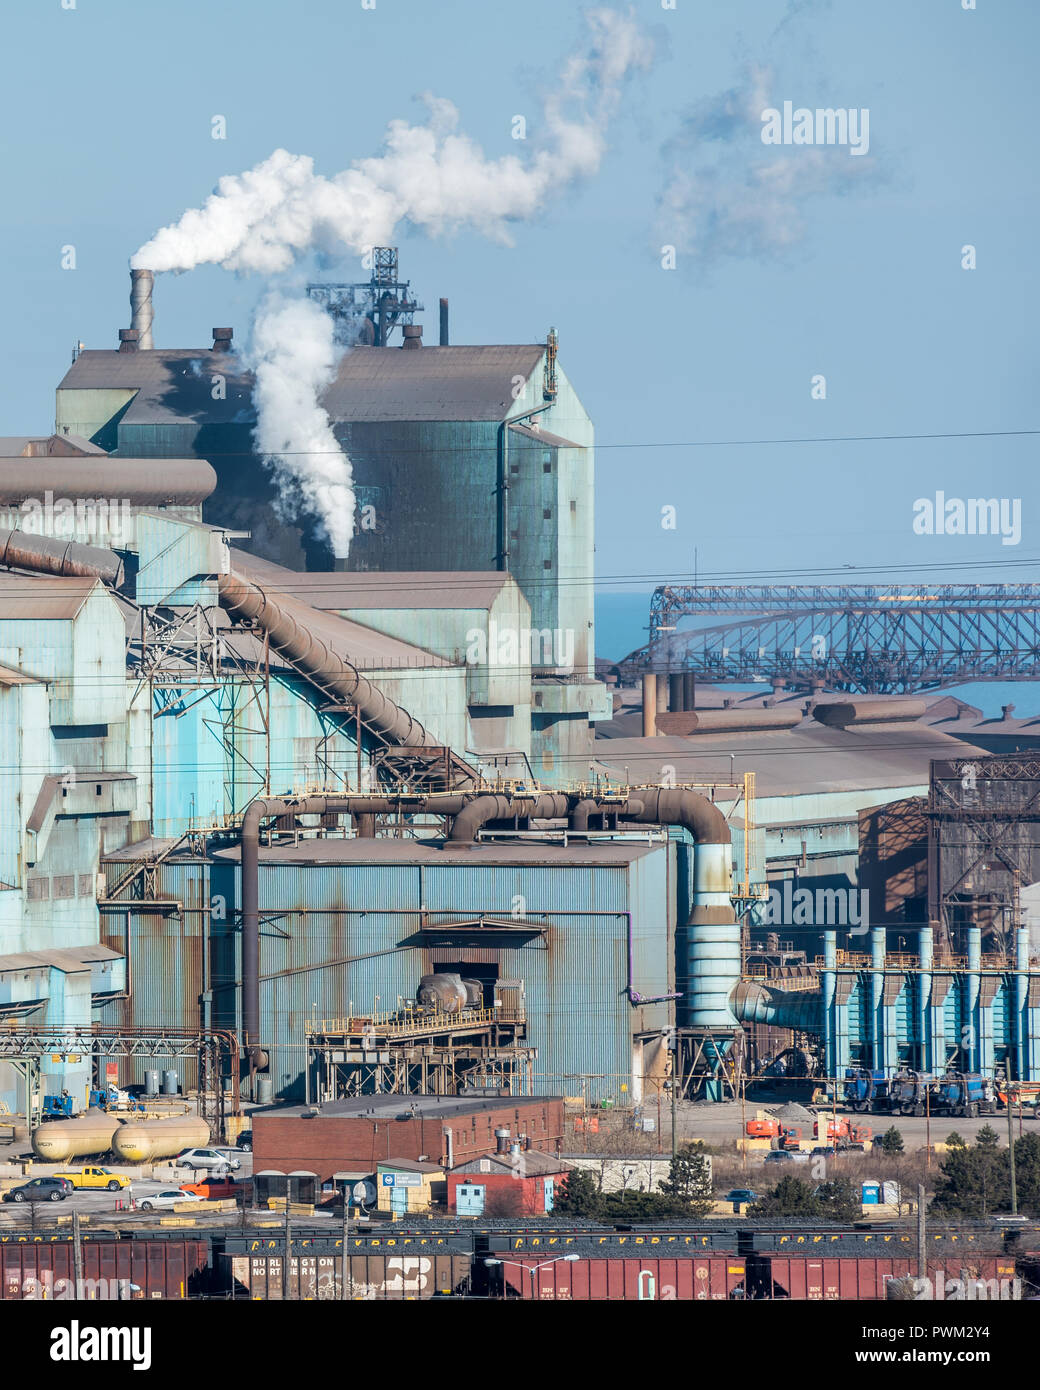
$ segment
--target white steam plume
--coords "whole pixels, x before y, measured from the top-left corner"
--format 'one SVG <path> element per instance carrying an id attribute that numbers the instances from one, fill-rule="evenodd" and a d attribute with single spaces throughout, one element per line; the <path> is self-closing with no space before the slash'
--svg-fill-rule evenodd
<path id="1" fill-rule="evenodd" d="M 318 402 L 320 394 L 333 378 L 337 359 L 331 318 L 310 299 L 289 298 L 275 291 L 263 299 L 254 319 L 249 360 L 254 372 L 253 398 L 258 416 L 254 436 L 258 450 L 271 465 L 279 493 L 278 511 L 285 520 L 294 517 L 300 497 L 322 520 L 326 536 L 335 557 L 347 557 L 353 529 L 354 503 L 351 463 L 339 448 L 327 414 Z"/>
<path id="2" fill-rule="evenodd" d="M 650 65 L 651 45 L 632 19 L 612 10 L 598 9 L 587 12 L 588 47 L 570 57 L 543 108 L 547 140 L 528 162 L 511 155 L 489 160 L 477 144 L 456 130 L 459 112 L 451 101 L 426 96 L 430 117 L 422 126 L 395 119 L 388 127 L 383 155 L 361 160 L 331 178 L 315 173 L 311 157 L 278 150 L 244 174 L 224 176 L 202 208 L 187 210 L 177 222 L 162 229 L 132 257 L 131 267 L 180 272 L 210 262 L 228 269 L 272 273 L 288 269 L 300 255 L 316 250 L 329 254 L 359 253 L 371 245 L 388 243 L 404 219 L 436 235 L 467 226 L 499 239 L 506 238 L 505 223 L 532 217 L 551 193 L 575 178 L 595 174 L 606 150 L 604 125 L 614 110 L 629 72 Z"/>
<path id="3" fill-rule="evenodd" d="M 564 185 L 597 172 L 606 151 L 605 128 L 630 73 L 649 67 L 653 48 L 632 17 L 606 8 L 585 12 L 588 32 L 584 46 L 568 58 L 543 107 L 544 136 L 531 158 L 487 158 L 481 148 L 458 129 L 458 111 L 451 101 L 426 96 L 430 116 L 425 124 L 391 121 L 380 156 L 360 160 L 331 178 L 315 172 L 312 158 L 279 149 L 246 173 L 223 176 L 203 207 L 186 211 L 177 222 L 160 230 L 132 257 L 131 267 L 179 272 L 212 262 L 230 270 L 278 274 L 310 252 L 337 257 L 393 241 L 395 229 L 405 220 L 435 236 L 467 227 L 508 243 L 508 223 L 531 218 Z M 339 508 L 342 488 L 350 490 L 350 464 L 337 447 L 327 417 L 318 402 L 331 331 L 326 316 L 315 306 L 294 316 L 285 305 L 262 324 L 265 390 L 256 392 L 258 445 L 287 475 L 283 498 L 295 483 L 318 507 L 335 546 L 342 544 L 343 512 L 329 510 L 332 488 Z M 317 440 L 337 453 L 330 461 L 318 452 Z M 353 530 L 350 494 L 347 539 Z"/>

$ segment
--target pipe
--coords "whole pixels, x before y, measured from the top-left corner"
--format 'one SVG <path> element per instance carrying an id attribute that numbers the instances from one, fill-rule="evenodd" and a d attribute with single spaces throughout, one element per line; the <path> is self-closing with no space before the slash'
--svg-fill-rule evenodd
<path id="1" fill-rule="evenodd" d="M 496 571 L 508 572 L 509 566 L 509 486 L 508 431 L 511 426 L 528 420 L 552 408 L 554 401 L 532 410 L 510 417 L 500 423 L 497 436 L 497 469 L 498 473 L 496 495 L 497 499 L 496 518 Z"/>
<path id="2" fill-rule="evenodd" d="M 154 345 L 152 336 L 153 314 L 152 296 L 154 281 L 153 271 L 146 269 L 131 269 L 131 291 L 130 295 L 131 311 L 131 329 L 138 331 L 138 347 L 143 350 L 152 349 Z"/>
<path id="3" fill-rule="evenodd" d="M 638 790 L 639 802 L 629 802 L 623 814 L 635 822 L 662 825 L 679 825 L 686 829 L 696 843 L 692 908 L 687 924 L 687 966 L 686 1017 L 689 1027 L 728 1028 L 735 1022 L 729 1000 L 731 989 L 741 975 L 740 928 L 734 916 L 731 900 L 732 854 L 730 828 L 722 811 L 704 796 L 684 789 L 642 788 Z"/>
<path id="4" fill-rule="evenodd" d="M 92 456 L 80 458 L 50 456 L 43 458 L 4 459 L 0 476 L 0 503 L 8 505 L 43 499 L 49 491 L 56 500 L 89 503 L 98 511 L 98 499 L 102 499 L 110 512 L 120 503 L 143 506 L 183 505 L 194 506 L 202 504 L 215 491 L 217 479 L 213 467 L 203 459 L 128 459 Z"/>
<path id="5" fill-rule="evenodd" d="M 590 816 L 598 810 L 599 804 L 593 799 L 585 798 L 577 802 L 571 809 L 569 820 L 569 827 L 571 831 L 587 834 Z"/>
<path id="6" fill-rule="evenodd" d="M 757 1023 L 818 1034 L 822 1033 L 822 996 L 820 992 L 784 991 L 747 980 L 740 980 L 733 988 L 730 995 L 730 1006 L 735 1017 L 742 1023 Z"/>
<path id="7" fill-rule="evenodd" d="M 835 1003 L 836 995 L 837 932 L 830 928 L 824 932 L 824 968 L 821 974 L 821 1017 L 826 1075 L 838 1078 L 840 1065 L 837 1042 L 838 1034 Z"/>
<path id="8" fill-rule="evenodd" d="M 1026 1079 L 1026 1006 L 1029 982 L 1028 972 L 1029 964 L 1029 927 L 1020 927 L 1016 929 L 1015 978 L 1015 1037 L 1017 1077 L 1020 1081 Z"/>
<path id="9" fill-rule="evenodd" d="M 242 991 L 243 1039 L 252 1072 L 267 1066 L 267 1058 L 259 1046 L 260 1028 L 259 833 L 261 821 L 274 816 L 297 816 L 307 814 L 345 813 L 358 818 L 393 811 L 400 804 L 398 798 L 348 795 L 318 795 L 301 798 L 257 798 L 245 809 L 241 829 Z M 456 816 L 466 804 L 463 795 L 440 795 L 435 793 L 408 799 L 409 808 Z"/>
<path id="10" fill-rule="evenodd" d="M 95 579 L 117 586 L 123 581 L 123 563 L 114 552 L 103 548 L 82 545 L 18 530 L 0 530 L 0 565 L 63 577 L 81 577 Z"/>
<path id="11" fill-rule="evenodd" d="M 569 799 L 566 795 L 557 793 L 543 793 L 528 797 L 493 795 L 480 796 L 470 802 L 454 819 L 447 840 L 447 845 L 474 844 L 478 830 L 490 822 L 515 818 L 549 820 L 563 818 L 568 814 Z"/>
<path id="12" fill-rule="evenodd" d="M 652 672 L 644 672 L 642 676 L 642 734 L 644 738 L 654 737 L 657 732 L 656 722 L 657 700 L 656 688 L 657 682 L 657 675 Z"/>
<path id="13" fill-rule="evenodd" d="M 441 298 L 439 302 L 440 318 L 439 346 L 449 346 L 449 302 L 447 298 Z"/>
<path id="14" fill-rule="evenodd" d="M 887 1072 L 890 1064 L 888 1055 L 889 1045 L 888 1031 L 886 1027 L 886 1009 L 884 1004 L 885 978 L 884 974 L 886 947 L 886 931 L 884 927 L 872 927 L 870 931 L 871 959 L 871 993 L 872 1005 L 871 1014 L 873 1067 Z"/>
<path id="15" fill-rule="evenodd" d="M 668 713 L 681 713 L 685 711 L 684 696 L 684 678 L 682 672 L 670 672 L 667 677 L 668 687 Z"/>
<path id="16" fill-rule="evenodd" d="M 410 747 L 443 748 L 442 742 L 427 731 L 421 723 L 395 703 L 345 659 L 335 652 L 294 616 L 290 608 L 248 579 L 233 572 L 218 577 L 219 602 L 230 612 L 254 622 L 267 633 L 271 647 L 322 691 L 356 708 L 363 723 L 388 743 Z"/>
<path id="17" fill-rule="evenodd" d="M 932 973 L 934 958 L 934 936 L 930 925 L 922 925 L 918 933 L 918 950 L 920 969 L 918 977 L 918 1025 L 920 1037 L 919 1063 L 922 1070 L 928 1072 L 935 1070 L 934 1041 L 930 1024 Z"/>
<path id="18" fill-rule="evenodd" d="M 965 998 L 965 1013 L 961 1024 L 968 1023 L 970 1044 L 966 1064 L 962 1059 L 961 1070 L 967 1072 L 977 1072 L 981 1070 L 980 1058 L 981 1052 L 981 1007 L 980 1003 L 981 985 L 981 927 L 973 925 L 967 927 L 967 956 L 968 970 L 964 978 Z"/>

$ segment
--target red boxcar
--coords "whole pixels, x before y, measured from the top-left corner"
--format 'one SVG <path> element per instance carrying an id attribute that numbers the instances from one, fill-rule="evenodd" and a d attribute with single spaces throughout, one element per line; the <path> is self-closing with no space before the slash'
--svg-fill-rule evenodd
<path id="1" fill-rule="evenodd" d="M 885 1257 L 834 1257 L 762 1255 L 755 1258 L 750 1280 L 751 1290 L 758 1297 L 800 1300 L 884 1300 L 887 1296 L 886 1285 L 889 1279 L 915 1276 L 917 1269 L 916 1259 L 907 1256 Z M 945 1260 L 935 1259 L 928 1261 L 928 1274 L 936 1284 L 941 1276 L 944 1283 L 961 1279 L 961 1270 L 966 1270 L 970 1278 L 997 1281 L 1010 1289 L 1016 1273 L 1014 1259 L 1007 1257 L 973 1255 L 969 1258 L 952 1256 Z"/>
<path id="2" fill-rule="evenodd" d="M 664 1301 L 723 1300 L 740 1296 L 745 1284 L 745 1258 L 733 1256 L 699 1256 L 679 1259 L 647 1258 L 580 1258 L 576 1261 L 554 1260 L 546 1264 L 533 1256 L 502 1261 L 502 1274 L 507 1293 L 521 1298 L 566 1301 L 613 1300 L 621 1301 L 652 1300 Z"/>
<path id="3" fill-rule="evenodd" d="M 84 1287 L 77 1293 L 81 1299 L 107 1301 L 130 1299 L 185 1299 L 193 1294 L 208 1263 L 209 1248 L 206 1240 L 174 1238 L 168 1239 L 85 1240 L 82 1244 Z M 71 1241 L 37 1241 L 5 1237 L 0 1240 L 0 1300 L 65 1300 L 77 1298 L 73 1247 Z"/>

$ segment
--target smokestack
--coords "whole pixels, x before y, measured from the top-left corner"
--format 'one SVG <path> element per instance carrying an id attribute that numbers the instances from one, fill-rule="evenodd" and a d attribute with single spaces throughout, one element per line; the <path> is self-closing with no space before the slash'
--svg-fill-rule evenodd
<path id="1" fill-rule="evenodd" d="M 154 278 L 152 270 L 138 269 L 131 269 L 131 329 L 138 332 L 138 345 L 140 349 L 153 349 L 152 329 L 153 317 L 152 295 Z"/>
<path id="2" fill-rule="evenodd" d="M 422 347 L 422 325 L 404 325 L 403 330 L 404 340 L 402 346 L 403 349 L 417 349 Z"/>
<path id="3" fill-rule="evenodd" d="M 214 352 L 232 352 L 233 329 L 230 327 L 214 327 L 212 331 Z"/>
<path id="4" fill-rule="evenodd" d="M 440 346 L 445 346 L 449 345 L 449 302 L 447 298 L 441 298 L 439 302 L 440 314 L 440 331 L 439 342 Z"/>
<path id="5" fill-rule="evenodd" d="M 121 329 L 119 332 L 119 352 L 137 352 L 139 349 L 139 332 L 135 329 Z"/>

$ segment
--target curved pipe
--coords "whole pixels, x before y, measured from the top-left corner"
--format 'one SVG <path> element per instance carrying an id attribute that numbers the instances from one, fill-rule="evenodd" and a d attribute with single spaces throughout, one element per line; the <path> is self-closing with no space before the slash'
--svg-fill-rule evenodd
<path id="1" fill-rule="evenodd" d="M 494 795 L 480 796 L 468 804 L 454 820 L 448 836 L 448 844 L 473 843 L 479 830 L 489 822 L 514 818 L 549 820 L 565 817 L 568 813 L 569 799 L 565 794 L 545 793 L 527 797 Z"/>
<path id="2" fill-rule="evenodd" d="M 594 799 L 585 798 L 577 802 L 571 809 L 569 821 L 569 829 L 576 832 L 587 833 L 590 816 L 598 810 L 598 804 Z"/>
<path id="3" fill-rule="evenodd" d="M 820 992 L 787 992 L 749 981 L 739 981 L 733 988 L 730 995 L 730 1007 L 736 1019 L 743 1023 L 756 1023 L 819 1034 L 822 1030 L 822 997 Z"/>
<path id="4" fill-rule="evenodd" d="M 228 611 L 258 624 L 268 635 L 272 648 L 320 689 L 357 708 L 363 724 L 391 744 L 412 747 L 443 747 L 442 741 L 431 735 L 420 722 L 395 703 L 345 659 L 341 657 L 297 619 L 289 609 L 255 583 L 233 572 L 218 578 L 219 601 Z"/>
<path id="5" fill-rule="evenodd" d="M 0 530 L 0 565 L 62 577 L 89 577 L 117 586 L 123 578 L 123 563 L 114 552 L 105 548 L 88 546 L 17 530 Z"/>
<path id="6" fill-rule="evenodd" d="M 722 811 L 704 796 L 687 790 L 655 788 L 639 788 L 638 792 L 639 802 L 630 802 L 625 813 L 638 822 L 662 825 L 673 824 L 685 826 L 697 844 L 731 844 L 730 828 Z"/>
<path id="7" fill-rule="evenodd" d="M 242 992 L 243 1038 L 252 1071 L 267 1065 L 267 1058 L 259 1046 L 260 1026 L 260 944 L 258 895 L 259 883 L 259 834 L 261 822 L 266 818 L 310 814 L 346 813 L 359 820 L 378 814 L 388 814 L 402 805 L 399 798 L 347 795 L 318 795 L 301 798 L 259 798 L 250 803 L 244 814 L 241 829 Z M 462 795 L 431 794 L 407 798 L 409 810 L 455 815 L 462 811 L 466 798 Z"/>

